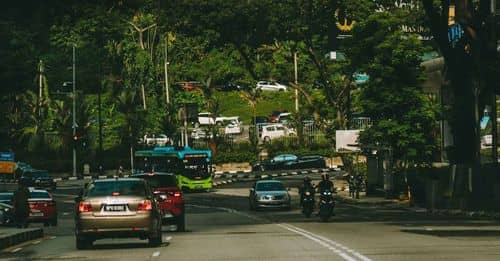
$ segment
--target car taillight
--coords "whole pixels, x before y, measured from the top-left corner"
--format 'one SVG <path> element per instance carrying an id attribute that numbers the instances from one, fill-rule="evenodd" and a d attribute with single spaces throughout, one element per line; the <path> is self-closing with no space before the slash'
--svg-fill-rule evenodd
<path id="1" fill-rule="evenodd" d="M 91 204 L 85 203 L 79 203 L 79 207 L 78 208 L 79 212 L 90 212 L 92 211 L 92 207 Z"/>
<path id="2" fill-rule="evenodd" d="M 138 204 L 138 206 L 137 210 L 140 211 L 151 211 L 152 209 L 152 202 L 150 200 L 146 200 Z"/>
<path id="3" fill-rule="evenodd" d="M 182 195 L 181 192 L 174 192 L 174 197 L 180 197 Z"/>

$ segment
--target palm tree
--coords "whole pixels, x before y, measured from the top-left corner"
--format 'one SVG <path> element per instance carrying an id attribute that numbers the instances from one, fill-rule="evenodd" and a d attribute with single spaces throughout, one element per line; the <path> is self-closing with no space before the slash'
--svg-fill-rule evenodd
<path id="1" fill-rule="evenodd" d="M 28 149 L 32 151 L 38 150 L 43 147 L 43 137 L 44 131 L 46 127 L 47 118 L 46 117 L 48 100 L 43 98 L 39 99 L 35 93 L 31 91 L 27 91 L 22 97 L 22 102 L 24 109 L 24 127 L 22 127 L 20 131 L 20 135 L 21 139 L 27 139 L 28 143 Z"/>
<path id="2" fill-rule="evenodd" d="M 255 88 L 252 88 L 248 89 L 243 90 L 245 91 L 240 92 L 240 97 L 244 100 L 251 106 L 253 114 L 253 121 L 255 125 L 256 123 L 256 111 L 257 105 L 260 100 L 262 100 L 262 90 L 260 89 Z"/>
<path id="3" fill-rule="evenodd" d="M 59 151 L 63 153 L 68 151 L 71 146 L 72 140 L 71 142 L 72 134 L 72 119 L 71 110 L 67 102 L 60 100 L 56 100 L 52 102 L 51 109 L 54 117 L 52 121 L 52 129 L 60 138 L 58 144 L 53 144 Z"/>
<path id="4" fill-rule="evenodd" d="M 121 112 L 124 116 L 124 122 L 122 127 L 123 133 L 122 139 L 127 140 L 130 150 L 130 157 L 131 171 L 134 167 L 134 160 L 133 160 L 135 144 L 138 136 L 141 129 L 144 117 L 143 110 L 138 109 L 138 105 L 140 102 L 140 98 L 135 89 L 129 88 L 124 88 L 119 94 L 116 99 L 117 103 L 117 111 Z"/>

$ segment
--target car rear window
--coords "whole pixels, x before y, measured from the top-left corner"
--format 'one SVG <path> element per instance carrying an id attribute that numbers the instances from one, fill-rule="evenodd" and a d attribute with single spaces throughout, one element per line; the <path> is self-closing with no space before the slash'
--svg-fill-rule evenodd
<path id="1" fill-rule="evenodd" d="M 48 172 L 44 171 L 37 171 L 33 172 L 26 172 L 25 174 L 26 176 L 35 177 L 48 177 Z"/>
<path id="2" fill-rule="evenodd" d="M 143 182 L 138 180 L 114 180 L 112 181 L 104 181 L 92 183 L 89 186 L 86 195 L 89 196 L 108 196 L 119 195 L 142 196 L 146 196 L 146 190 Z"/>
<path id="3" fill-rule="evenodd" d="M 31 192 L 30 193 L 30 198 L 41 199 L 49 199 L 51 198 L 48 192 L 42 192 L 44 191 L 39 192 L 37 191 L 33 191 Z"/>
<path id="4" fill-rule="evenodd" d="M 282 184 L 283 183 L 275 182 L 260 182 L 262 183 L 257 183 L 256 187 L 256 191 L 281 191 L 285 190 Z"/>
<path id="5" fill-rule="evenodd" d="M 155 175 L 151 176 L 147 175 L 142 175 L 138 177 L 145 179 L 146 180 L 147 180 L 151 187 L 155 188 L 170 187 L 177 187 L 177 181 L 175 176 L 171 175 Z"/>

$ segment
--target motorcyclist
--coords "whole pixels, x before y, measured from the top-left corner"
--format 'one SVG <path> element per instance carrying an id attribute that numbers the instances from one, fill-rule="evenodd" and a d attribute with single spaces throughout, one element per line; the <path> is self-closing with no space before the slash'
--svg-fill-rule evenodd
<path id="1" fill-rule="evenodd" d="M 324 191 L 328 191 L 326 190 L 333 192 L 334 190 L 333 191 L 334 186 L 333 182 L 329 180 L 329 176 L 328 173 L 324 173 L 323 175 L 322 173 L 322 179 L 318 185 L 319 191 L 321 193 Z"/>
<path id="2" fill-rule="evenodd" d="M 314 195 L 314 186 L 311 181 L 311 178 L 307 176 L 305 177 L 304 177 L 302 186 L 300 189 L 300 204 L 302 205 L 305 194 L 308 191 Z"/>

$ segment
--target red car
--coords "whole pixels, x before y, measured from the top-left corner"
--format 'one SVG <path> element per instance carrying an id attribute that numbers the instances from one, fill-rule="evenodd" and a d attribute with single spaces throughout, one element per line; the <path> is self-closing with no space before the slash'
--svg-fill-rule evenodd
<path id="1" fill-rule="evenodd" d="M 156 197 L 157 197 L 163 218 L 162 219 L 164 225 L 168 222 L 177 224 L 177 231 L 185 231 L 185 223 L 184 202 L 181 189 L 179 189 L 176 176 L 172 174 L 162 173 L 146 173 L 144 174 L 137 174 L 133 176 L 145 179 L 149 183 L 153 190 Z"/>
<path id="2" fill-rule="evenodd" d="M 28 220 L 30 222 L 43 222 L 45 226 L 51 225 L 53 226 L 57 226 L 57 208 L 56 203 L 51 194 L 46 190 L 29 188 L 30 196 L 28 200 L 30 209 L 30 212 Z"/>

